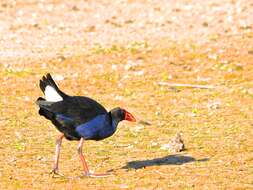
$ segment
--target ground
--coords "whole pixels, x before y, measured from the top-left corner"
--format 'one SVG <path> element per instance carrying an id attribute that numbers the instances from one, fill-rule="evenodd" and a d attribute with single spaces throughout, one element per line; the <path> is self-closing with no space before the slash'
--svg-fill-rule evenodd
<path id="1" fill-rule="evenodd" d="M 162 1 L 88 1 L 45 0 L 15 1 L 0 2 L 0 111 L 0 151 L 0 189 L 157 189 L 253 189 L 253 84 L 253 22 L 252 17 L 253 5 L 251 1 L 218 0 L 202 1 L 198 0 Z M 119 105 L 135 115 L 139 122 L 135 123 L 122 122 L 114 136 L 101 142 L 93 142 L 89 141 L 84 144 L 84 152 L 92 171 L 103 172 L 110 171 L 113 175 L 106 178 L 95 178 L 79 177 L 83 171 L 76 151 L 77 143 L 64 140 L 60 162 L 60 170 L 66 177 L 53 178 L 49 173 L 52 167 L 55 143 L 58 133 L 51 123 L 38 115 L 35 103 L 37 97 L 42 95 L 38 85 L 39 79 L 47 72 L 51 73 L 62 90 L 71 95 L 83 95 L 91 97 L 103 104 L 108 110 Z M 178 153 L 173 153 L 163 148 L 177 133 L 181 133 L 187 149 Z M 212 85 L 210 89 L 166 86 L 175 83 L 197 85 Z"/>

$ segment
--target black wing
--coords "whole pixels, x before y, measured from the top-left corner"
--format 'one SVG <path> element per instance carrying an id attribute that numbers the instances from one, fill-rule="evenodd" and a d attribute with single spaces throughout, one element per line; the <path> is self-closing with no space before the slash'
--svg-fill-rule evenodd
<path id="1" fill-rule="evenodd" d="M 107 113 L 106 109 L 100 104 L 94 100 L 87 97 L 76 96 L 70 97 L 70 96 L 62 101 L 56 102 L 49 102 L 42 98 L 38 98 L 36 103 L 40 106 L 39 114 L 52 121 L 52 122 L 60 132 L 64 133 L 66 138 L 70 140 L 79 140 L 80 136 L 75 132 L 75 128 L 80 125 L 89 121 L 98 115 Z M 64 119 L 64 117 L 69 118 L 74 122 L 70 122 L 70 120 Z"/>
<path id="2" fill-rule="evenodd" d="M 87 97 L 76 96 L 72 96 L 67 98 L 62 101 L 56 102 L 52 104 L 49 106 L 50 110 L 51 110 L 56 113 L 62 114 L 73 119 L 76 123 L 78 125 L 85 123 L 92 119 L 98 115 L 107 113 L 106 109 L 100 104 L 94 100 L 91 99 Z"/>
<path id="3" fill-rule="evenodd" d="M 76 131 L 75 132 L 76 125 L 74 120 L 61 114 L 58 114 L 53 112 L 49 109 L 43 105 L 41 105 L 39 112 L 40 115 L 42 115 L 53 123 L 60 132 L 63 133 L 66 138 L 70 140 L 79 140 L 80 138 L 80 137 Z M 42 100 L 37 100 L 40 101 Z"/>

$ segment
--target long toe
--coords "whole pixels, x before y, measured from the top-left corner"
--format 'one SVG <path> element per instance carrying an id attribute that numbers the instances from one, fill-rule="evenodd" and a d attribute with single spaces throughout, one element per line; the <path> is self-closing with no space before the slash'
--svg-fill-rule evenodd
<path id="1" fill-rule="evenodd" d="M 64 177 L 64 175 L 60 173 L 59 173 L 58 169 L 53 169 L 50 173 L 51 176 L 52 174 L 52 177 L 58 177 L 56 176 L 60 177 Z"/>
<path id="2" fill-rule="evenodd" d="M 85 173 L 84 176 L 97 178 L 108 177 L 112 175 L 111 173 L 87 173 L 89 174 Z"/>

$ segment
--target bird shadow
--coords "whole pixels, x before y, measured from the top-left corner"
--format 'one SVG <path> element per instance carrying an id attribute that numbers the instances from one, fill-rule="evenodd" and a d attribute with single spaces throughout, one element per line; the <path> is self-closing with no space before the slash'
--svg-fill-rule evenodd
<path id="1" fill-rule="evenodd" d="M 126 165 L 121 168 L 122 169 L 139 169 L 151 166 L 155 166 L 170 165 L 181 165 L 186 163 L 195 162 L 202 162 L 210 160 L 208 159 L 210 158 L 196 159 L 190 156 L 176 154 L 174 155 L 169 155 L 161 158 L 157 158 L 148 160 L 140 160 L 128 162 Z"/>

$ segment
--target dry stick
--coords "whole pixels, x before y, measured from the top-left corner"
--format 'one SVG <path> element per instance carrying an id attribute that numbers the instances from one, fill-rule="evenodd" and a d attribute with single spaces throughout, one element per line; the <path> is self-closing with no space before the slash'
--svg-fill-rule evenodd
<path id="1" fill-rule="evenodd" d="M 209 89 L 214 89 L 215 87 L 211 85 L 201 85 L 185 84 L 172 83 L 164 82 L 158 82 L 157 84 L 162 86 L 177 87 L 185 87 L 194 88 Z"/>

